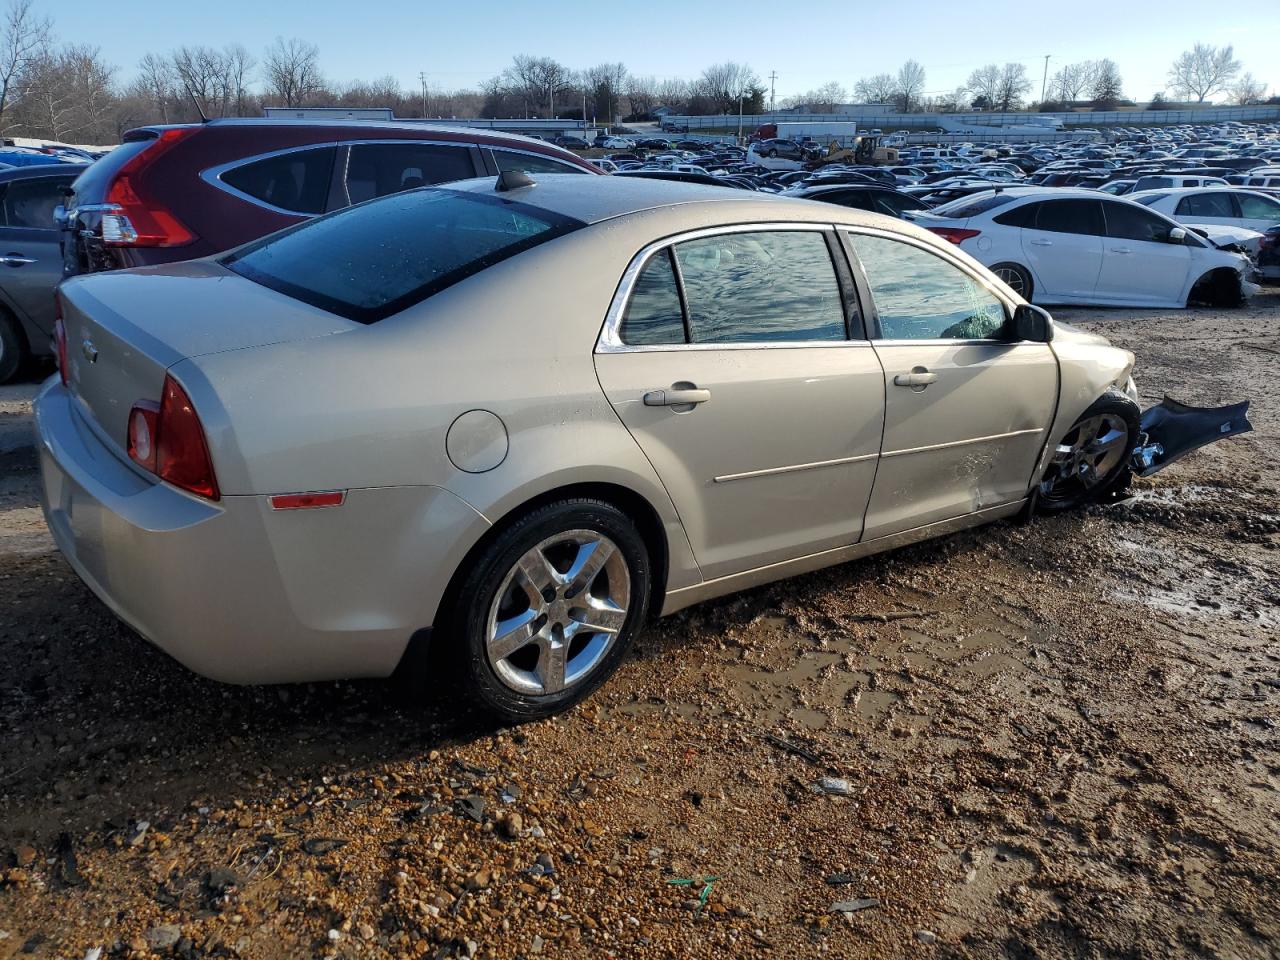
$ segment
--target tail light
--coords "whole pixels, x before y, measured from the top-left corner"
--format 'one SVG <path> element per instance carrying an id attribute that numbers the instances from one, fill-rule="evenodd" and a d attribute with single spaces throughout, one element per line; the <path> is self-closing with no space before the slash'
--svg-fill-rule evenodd
<path id="1" fill-rule="evenodd" d="M 175 486 L 211 500 L 220 500 L 220 495 L 202 424 L 187 394 L 173 377 L 166 375 L 160 405 L 141 400 L 132 407 L 128 424 L 128 451 L 131 458 L 145 469 Z"/>
<path id="2" fill-rule="evenodd" d="M 108 208 L 102 214 L 102 239 L 104 244 L 111 246 L 167 247 L 182 246 L 192 242 L 197 238 L 174 214 L 149 194 L 142 181 L 142 173 L 161 156 L 198 129 L 194 128 L 170 128 L 162 132 L 155 142 L 125 162 L 110 184 L 105 199 Z"/>
<path id="3" fill-rule="evenodd" d="M 968 239 L 978 236 L 982 232 L 978 230 L 946 227 L 927 227 L 930 231 L 935 233 L 950 242 L 957 245 Z"/>
<path id="4" fill-rule="evenodd" d="M 58 370 L 62 386 L 69 386 L 69 378 L 67 340 L 65 327 L 62 315 L 62 304 L 61 297 L 55 292 L 55 314 L 54 335 L 57 357 Z"/>

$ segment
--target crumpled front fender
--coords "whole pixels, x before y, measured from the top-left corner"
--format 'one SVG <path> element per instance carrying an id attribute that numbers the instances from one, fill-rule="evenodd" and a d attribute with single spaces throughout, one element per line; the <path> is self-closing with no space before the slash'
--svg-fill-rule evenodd
<path id="1" fill-rule="evenodd" d="M 1187 454 L 1212 442 L 1251 431 L 1252 425 L 1247 417 L 1249 401 L 1216 408 L 1192 407 L 1166 396 L 1161 403 L 1142 412 L 1140 424 L 1141 438 L 1132 455 L 1133 472 L 1140 477 L 1151 476 Z"/>

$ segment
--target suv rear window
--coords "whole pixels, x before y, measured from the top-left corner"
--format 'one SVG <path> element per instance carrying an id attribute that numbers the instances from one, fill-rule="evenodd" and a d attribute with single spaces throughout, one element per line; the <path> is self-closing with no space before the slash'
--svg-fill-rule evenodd
<path id="1" fill-rule="evenodd" d="M 239 250 L 222 261 L 228 268 L 246 278 L 294 298 L 361 323 L 373 323 L 401 311 L 478 272 L 540 244 L 586 225 L 580 221 L 501 197 L 433 188 L 426 188 L 387 197 L 308 221 Z"/>

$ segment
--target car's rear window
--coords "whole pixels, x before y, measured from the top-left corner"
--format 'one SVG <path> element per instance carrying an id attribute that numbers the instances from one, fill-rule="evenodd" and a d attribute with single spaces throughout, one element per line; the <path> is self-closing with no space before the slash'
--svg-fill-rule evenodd
<path id="1" fill-rule="evenodd" d="M 976 197 L 957 200 L 935 208 L 929 211 L 929 215 L 961 219 L 973 217 L 1012 202 L 1016 198 L 1002 192 L 988 195 L 980 195 Z"/>
<path id="2" fill-rule="evenodd" d="M 401 311 L 482 270 L 551 239 L 585 226 L 583 222 L 499 196 L 423 187 L 351 207 L 279 232 L 229 255 L 222 262 L 239 275 L 297 299 L 361 323 L 373 323 Z"/>

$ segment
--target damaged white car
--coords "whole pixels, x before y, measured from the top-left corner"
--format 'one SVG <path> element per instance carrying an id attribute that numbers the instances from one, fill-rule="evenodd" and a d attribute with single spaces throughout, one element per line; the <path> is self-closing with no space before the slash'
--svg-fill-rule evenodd
<path id="1" fill-rule="evenodd" d="M 1022 297 L 1038 304 L 1181 308 L 1198 301 L 1233 306 L 1249 294 L 1250 260 L 1241 254 L 1220 249 L 1172 219 L 1129 200 L 1083 189 L 1012 188 L 969 196 L 922 213 L 911 213 L 910 219 L 955 244 L 988 267 Z"/>

